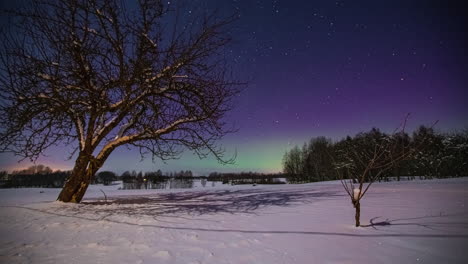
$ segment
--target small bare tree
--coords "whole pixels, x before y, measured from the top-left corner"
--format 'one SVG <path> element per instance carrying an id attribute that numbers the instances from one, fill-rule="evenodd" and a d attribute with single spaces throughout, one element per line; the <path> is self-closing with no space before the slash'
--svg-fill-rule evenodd
<path id="1" fill-rule="evenodd" d="M 76 157 L 74 168 L 57 200 L 65 202 L 80 202 L 93 176 L 115 149 L 124 145 L 138 147 L 142 157 L 149 153 L 153 158 L 168 159 L 177 157 L 185 147 L 202 157 L 211 154 L 223 163 L 232 161 L 223 157 L 224 150 L 215 144 L 222 137 L 233 130 L 226 127 L 223 118 L 232 105 L 231 99 L 239 93 L 239 83 L 233 82 L 228 74 L 223 49 L 230 41 L 227 28 L 233 19 L 220 19 L 213 15 L 197 15 L 183 12 L 183 6 L 174 7 L 167 2 L 156 0 L 140 0 L 131 7 L 124 6 L 124 2 L 116 0 L 53 0 L 49 1 L 31 0 L 24 9 L 13 11 L 13 30 L 3 30 L 0 54 L 0 139 L 1 151 L 10 152 L 35 161 L 51 145 L 72 145 L 76 147 L 70 157 Z"/>
<path id="2" fill-rule="evenodd" d="M 337 146 L 337 153 L 339 161 L 335 161 L 335 167 L 343 187 L 350 198 L 355 210 L 355 226 L 360 227 L 361 200 L 375 181 L 382 177 L 398 163 L 408 158 L 423 146 L 426 140 L 422 140 L 415 145 L 403 140 L 405 133 L 406 123 L 409 115 L 407 115 L 402 125 L 395 130 L 391 135 L 387 135 L 375 129 L 368 133 L 358 135 L 352 139 L 345 140 L 342 146 Z"/>

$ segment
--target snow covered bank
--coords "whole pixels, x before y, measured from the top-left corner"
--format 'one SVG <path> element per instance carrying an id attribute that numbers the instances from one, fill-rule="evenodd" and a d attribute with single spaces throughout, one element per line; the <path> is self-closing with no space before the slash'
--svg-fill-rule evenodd
<path id="1" fill-rule="evenodd" d="M 76 205 L 55 202 L 59 189 L 0 189 L 0 263 L 7 263 L 464 263 L 468 256 L 465 248 L 468 241 L 468 178 L 453 179 L 404 182 L 376 183 L 363 200 L 361 222 L 368 227 L 353 228 L 354 210 L 342 187 L 334 182 L 297 185 L 251 186 L 186 190 L 118 190 L 118 186 L 90 186 L 83 203 Z M 108 196 L 107 204 L 100 189 Z"/>

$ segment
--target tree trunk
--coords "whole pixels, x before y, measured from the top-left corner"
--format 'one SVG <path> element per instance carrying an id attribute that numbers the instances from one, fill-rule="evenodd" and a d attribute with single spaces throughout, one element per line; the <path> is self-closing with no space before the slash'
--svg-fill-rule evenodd
<path id="1" fill-rule="evenodd" d="M 354 202 L 354 206 L 356 211 L 355 214 L 355 226 L 358 227 L 360 226 L 360 201 L 358 200 Z"/>
<path id="2" fill-rule="evenodd" d="M 82 199 L 90 183 L 93 176 L 98 169 L 90 157 L 80 153 L 79 157 L 78 157 L 74 167 L 72 173 L 69 178 L 66 182 L 62 190 L 57 199 L 59 201 L 66 202 L 79 203 Z"/>

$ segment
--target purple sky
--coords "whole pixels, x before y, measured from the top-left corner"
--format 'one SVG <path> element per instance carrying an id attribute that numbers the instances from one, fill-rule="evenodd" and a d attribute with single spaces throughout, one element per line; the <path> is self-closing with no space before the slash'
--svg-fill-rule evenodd
<path id="1" fill-rule="evenodd" d="M 120 172 L 127 170 L 174 170 L 189 169 L 199 174 L 204 174 L 211 171 L 252 171 L 275 172 L 281 170 L 281 158 L 285 150 L 314 136 L 325 136 L 338 139 L 376 126 L 387 132 L 397 127 L 408 112 L 412 113 L 409 123 L 410 130 L 422 124 L 429 125 L 439 119 L 436 129 L 443 132 L 468 128 L 467 79 L 466 30 L 462 3 L 458 5 L 444 1 L 257 1 L 253 0 L 223 1 L 196 1 L 195 6 L 208 9 L 218 9 L 224 14 L 240 13 L 240 19 L 235 22 L 232 32 L 234 43 L 226 51 L 236 74 L 241 80 L 249 80 L 249 85 L 238 99 L 236 107 L 227 118 L 239 128 L 239 133 L 228 135 L 222 143 L 230 154 L 237 150 L 238 155 L 237 164 L 223 167 L 210 159 L 200 161 L 187 151 L 180 160 L 153 164 L 150 159 L 141 162 L 137 153 L 124 148 L 119 150 L 110 157 L 104 168 Z M 37 161 L 55 168 L 71 168 L 72 162 L 63 160 L 68 150 L 56 149 L 50 151 L 49 157 Z M 0 154 L 0 167 L 9 169 L 30 165 L 24 162 L 18 164 L 15 158 L 5 154 Z"/>

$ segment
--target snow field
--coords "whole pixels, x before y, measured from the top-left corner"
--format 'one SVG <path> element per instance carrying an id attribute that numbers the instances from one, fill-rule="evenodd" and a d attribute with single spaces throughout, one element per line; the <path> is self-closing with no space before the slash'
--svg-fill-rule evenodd
<path id="1" fill-rule="evenodd" d="M 403 182 L 375 183 L 361 201 L 361 223 L 367 227 L 354 228 L 354 208 L 338 182 L 327 182 L 298 185 L 250 186 L 223 187 L 187 190 L 118 190 L 118 186 L 90 186 L 82 204 L 65 204 L 55 201 L 60 189 L 0 189 L 0 263 L 225 263 L 465 263 L 468 256 L 466 249 L 468 242 L 468 178 Z M 108 203 L 104 202 L 100 188 L 108 195 Z"/>

